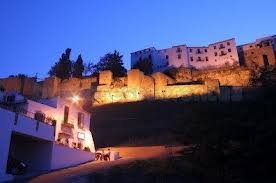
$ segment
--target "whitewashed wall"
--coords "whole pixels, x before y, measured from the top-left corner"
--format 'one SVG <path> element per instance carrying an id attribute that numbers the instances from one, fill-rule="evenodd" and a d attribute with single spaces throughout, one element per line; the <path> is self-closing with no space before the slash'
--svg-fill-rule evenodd
<path id="1" fill-rule="evenodd" d="M 93 161 L 95 158 L 95 153 L 87 152 L 76 149 L 66 147 L 62 145 L 54 144 L 53 143 L 53 148 L 51 164 L 51 169 L 58 169 L 72 166 L 87 162 L 89 161 Z"/>
<path id="2" fill-rule="evenodd" d="M 12 127 L 14 119 L 15 114 L 11 112 L 0 108 L 0 122 L 1 126 L 0 131 L 0 138 L 1 142 L 0 149 L 0 181 L 6 181 L 13 177 L 6 175 L 6 173 L 7 162 L 9 150 L 11 138 Z"/>
<path id="3" fill-rule="evenodd" d="M 211 44 L 205 47 L 188 47 L 185 45 L 175 46 L 171 48 L 159 50 L 153 49 L 148 49 L 135 52 L 131 54 L 131 63 L 132 65 L 141 59 L 148 58 L 150 54 L 152 59 L 153 64 L 153 68 L 155 72 L 164 70 L 170 67 L 175 67 L 177 68 L 182 66 L 188 68 L 204 69 L 211 68 L 217 68 L 222 67 L 226 65 L 230 65 L 239 64 L 239 59 L 235 39 L 227 40 Z M 226 55 L 221 55 L 222 50 Z M 220 48 L 221 43 L 224 48 Z M 200 53 L 197 53 L 198 48 L 200 51 Z M 215 51 L 218 54 L 215 57 Z M 202 57 L 199 61 L 198 57 Z M 179 53 L 178 49 L 182 50 Z M 191 57 L 194 57 L 192 62 Z M 208 57 L 208 59 L 205 58 Z"/>
<path id="4" fill-rule="evenodd" d="M 72 142 L 82 142 L 84 146 L 85 147 L 89 147 L 92 152 L 95 152 L 95 150 L 93 138 L 90 131 L 90 114 L 83 110 L 75 106 L 72 102 L 68 102 L 58 97 L 55 105 L 53 101 L 50 101 L 52 105 L 57 107 L 51 107 L 44 104 L 43 104 L 29 100 L 28 99 L 27 111 L 31 111 L 29 112 L 34 113 L 37 111 L 42 111 L 46 116 L 47 117 L 52 117 L 57 121 L 56 125 L 55 140 L 57 140 L 58 136 L 58 134 L 62 131 L 61 126 L 63 122 L 64 118 L 64 107 L 67 106 L 69 107 L 69 113 L 68 122 L 74 125 L 74 128 L 72 129 L 73 135 L 71 139 L 69 140 Z M 84 115 L 84 128 L 82 129 L 78 128 L 78 112 L 82 112 Z M 86 134 L 85 135 L 85 140 L 78 139 L 78 132 Z M 46 100 L 45 103 L 47 103 L 48 104 Z"/>
<path id="5" fill-rule="evenodd" d="M 37 122 L 37 121 L 28 117 L 22 115 L 18 115 L 18 119 L 17 123 L 13 128 L 13 130 L 20 133 L 25 134 L 38 138 L 45 139 L 43 140 L 53 141 L 54 139 L 54 127 L 47 124 L 41 122 Z M 38 124 L 38 129 L 37 127 Z"/>

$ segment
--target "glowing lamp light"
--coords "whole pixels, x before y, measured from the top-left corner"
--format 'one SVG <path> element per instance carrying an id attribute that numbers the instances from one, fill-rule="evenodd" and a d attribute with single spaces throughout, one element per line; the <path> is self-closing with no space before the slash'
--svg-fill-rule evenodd
<path id="1" fill-rule="evenodd" d="M 78 103 L 80 101 L 80 97 L 76 95 L 77 96 L 73 96 L 72 99 L 73 103 Z"/>
<path id="2" fill-rule="evenodd" d="M 78 135 L 77 135 L 79 139 L 85 140 L 85 134 L 80 132 L 78 132 Z"/>

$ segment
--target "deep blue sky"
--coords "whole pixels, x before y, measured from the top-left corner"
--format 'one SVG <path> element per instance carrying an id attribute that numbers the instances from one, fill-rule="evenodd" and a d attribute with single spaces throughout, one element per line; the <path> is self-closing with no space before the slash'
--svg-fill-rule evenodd
<path id="1" fill-rule="evenodd" d="M 50 67 L 67 47 L 72 48 L 72 58 L 75 59 L 80 52 L 85 61 L 96 61 L 106 53 L 116 49 L 124 55 L 125 66 L 129 69 L 130 61 L 130 52 L 152 46 L 159 48 L 164 48 L 180 44 L 186 44 L 192 46 L 206 45 L 212 42 L 235 37 L 239 45 L 263 36 L 276 34 L 276 0 L 270 0 L 148 0 L 44 0 L 0 0 L 0 78 L 13 74 L 24 73 L 34 76 L 37 72 L 39 77 L 45 77 Z"/>

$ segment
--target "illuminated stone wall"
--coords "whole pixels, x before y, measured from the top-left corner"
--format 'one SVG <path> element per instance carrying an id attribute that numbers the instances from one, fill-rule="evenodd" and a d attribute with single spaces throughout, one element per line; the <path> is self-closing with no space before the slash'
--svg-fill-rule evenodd
<path id="1" fill-rule="evenodd" d="M 17 92 L 27 96 L 34 96 L 38 97 L 40 95 L 41 87 L 39 84 L 40 83 L 37 83 L 35 78 L 22 77 L 10 77 L 6 78 L 0 79 L 0 85 L 4 88 L 6 92 Z"/>
<path id="2" fill-rule="evenodd" d="M 248 69 L 242 68 L 232 68 L 216 70 L 197 71 L 184 69 L 181 68 L 176 71 L 174 79 L 162 73 L 158 72 L 150 76 L 146 76 L 140 71 L 135 69 L 128 71 L 127 77 L 113 78 L 111 71 L 104 71 L 99 74 L 99 80 L 95 77 L 79 78 L 71 78 L 66 80 L 62 80 L 56 77 L 47 78 L 43 81 L 38 83 L 31 80 L 26 80 L 23 89 L 25 95 L 29 94 L 35 96 L 39 96 L 43 98 L 50 98 L 58 96 L 65 97 L 70 97 L 74 95 L 78 95 L 82 97 L 85 104 L 100 105 L 121 102 L 131 102 L 135 101 L 159 99 L 192 98 L 194 100 L 211 101 L 224 100 L 228 101 L 231 100 L 232 92 L 235 100 L 240 100 L 242 91 L 241 92 L 237 89 L 232 91 L 232 87 L 247 87 L 250 83 L 251 73 Z M 8 90 L 18 91 L 22 90 L 21 80 L 17 78 L 8 78 L 0 81 L 0 83 Z"/>
<path id="3" fill-rule="evenodd" d="M 242 87 L 249 86 L 251 81 L 252 76 L 252 72 L 249 69 L 240 67 L 229 67 L 225 68 L 216 70 L 204 70 L 200 71 L 194 70 L 192 71 L 188 69 L 182 68 L 181 68 L 176 71 L 175 78 L 177 82 L 182 82 L 201 81 L 205 81 L 209 79 L 216 80 L 220 81 L 219 82 L 220 86 L 237 86 Z"/>
<path id="4" fill-rule="evenodd" d="M 83 92 L 81 91 L 88 91 L 92 90 L 93 86 L 97 84 L 97 78 L 93 77 L 81 78 L 72 78 L 61 81 L 62 80 L 56 77 L 49 77 L 51 78 L 47 78 L 43 81 L 42 92 L 42 98 L 49 98 L 59 96 L 59 95 L 64 96 L 70 96 L 74 94 L 79 94 Z"/>
<path id="5" fill-rule="evenodd" d="M 208 96 L 209 93 L 213 93 L 218 95 L 220 93 L 220 89 L 218 80 L 213 80 L 209 79 L 203 84 L 178 85 L 175 80 L 162 73 L 155 73 L 151 76 L 146 76 L 140 71 L 135 69 L 129 71 L 126 79 L 128 84 L 121 87 L 116 87 L 113 80 L 110 85 L 98 85 L 97 90 L 94 95 L 94 100 L 93 105 L 100 105 L 114 103 L 121 103 L 128 102 L 139 101 L 147 99 L 170 99 L 200 96 L 204 95 Z M 101 78 L 101 72 L 99 77 Z"/>

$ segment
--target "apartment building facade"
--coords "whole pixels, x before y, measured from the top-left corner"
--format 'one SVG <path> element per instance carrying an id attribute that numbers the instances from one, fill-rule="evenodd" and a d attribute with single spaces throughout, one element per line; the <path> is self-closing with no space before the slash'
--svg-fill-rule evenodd
<path id="1" fill-rule="evenodd" d="M 144 59 L 150 59 L 153 64 L 153 68 L 154 72 L 163 71 L 171 67 L 177 67 L 193 68 L 201 70 L 211 68 L 219 68 L 227 65 L 231 66 L 232 65 L 239 65 L 239 59 L 235 39 L 226 40 L 214 43 L 207 46 L 197 47 L 189 47 L 185 45 L 174 46 L 171 48 L 158 50 L 153 47 L 141 50 L 131 53 L 131 67 L 134 68 L 135 64 L 140 61 Z"/>

